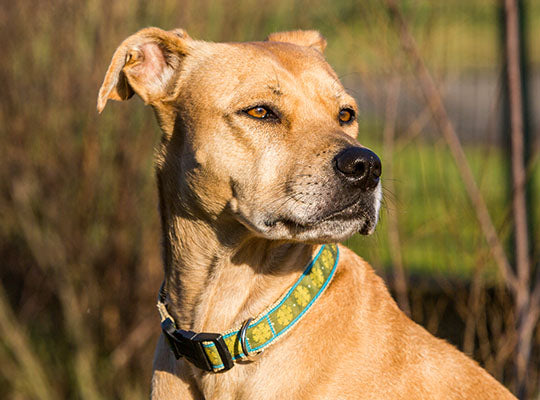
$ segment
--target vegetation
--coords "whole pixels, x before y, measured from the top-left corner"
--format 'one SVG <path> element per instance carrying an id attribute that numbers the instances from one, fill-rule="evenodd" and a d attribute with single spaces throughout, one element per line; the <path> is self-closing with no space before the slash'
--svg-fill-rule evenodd
<path id="1" fill-rule="evenodd" d="M 403 90 L 418 98 L 412 74 L 402 56 L 384 7 L 377 1 L 339 0 L 265 1 L 162 0 L 158 2 L 57 0 L 53 2 L 5 1 L 0 11 L 0 36 L 3 48 L 0 64 L 0 149 L 0 346 L 0 397 L 8 399 L 54 399 L 147 398 L 152 355 L 159 328 L 154 302 L 162 277 L 159 225 L 152 159 L 159 132 L 152 113 L 138 100 L 113 104 L 99 117 L 95 109 L 97 92 L 114 49 L 124 38 L 144 26 L 185 27 L 193 38 L 226 41 L 259 40 L 274 31 L 304 28 L 320 30 L 328 39 L 327 58 L 354 93 L 380 109 L 377 84 L 399 75 L 406 83 Z M 347 242 L 392 282 L 393 268 L 387 229 L 388 210 L 396 211 L 404 266 L 407 274 L 429 283 L 429 289 L 410 292 L 413 318 L 472 354 L 499 379 L 512 388 L 511 359 L 515 337 L 512 330 L 515 320 L 505 291 L 449 153 L 434 127 L 425 122 L 417 131 L 410 127 L 426 117 L 413 109 L 410 126 L 398 127 L 392 175 L 393 192 L 386 191 L 381 226 L 372 238 L 354 237 Z M 402 3 L 424 56 L 444 89 L 447 76 L 487 71 L 501 72 L 497 5 L 489 0 L 432 2 L 427 0 L 407 0 Z M 511 229 L 505 151 L 495 144 L 485 145 L 469 142 L 466 151 L 502 239 L 510 246 Z M 384 115 L 366 112 L 360 116 L 360 140 L 383 155 Z M 540 38 L 540 3 L 528 0 L 529 38 Z M 540 333 L 536 332 L 530 381 L 538 393 Z M 528 169 L 537 194 L 540 188 L 537 152 Z M 533 66 L 540 66 L 540 47 L 531 45 L 529 57 Z M 540 226 L 538 211 L 532 224 Z M 493 123 L 485 130 L 495 130 L 499 123 Z M 445 296 L 434 294 L 444 288 Z"/>
<path id="2" fill-rule="evenodd" d="M 397 172 L 394 185 L 396 189 L 395 193 L 385 193 L 385 203 L 376 235 L 369 237 L 353 237 L 347 244 L 373 263 L 383 268 L 391 268 L 390 245 L 388 240 L 386 214 L 389 208 L 393 208 L 398 214 L 403 241 L 403 256 L 408 269 L 414 274 L 428 273 L 464 279 L 471 277 L 479 260 L 489 258 L 489 250 L 476 221 L 475 216 L 452 158 L 446 147 L 440 144 L 430 144 L 420 141 L 406 146 L 394 155 L 395 168 Z M 505 156 L 500 148 L 471 145 L 467 147 L 467 154 L 502 238 L 508 239 L 510 234 L 508 220 L 511 211 L 506 185 L 507 177 Z M 486 260 L 484 272 L 489 280 L 496 279 L 496 266 L 491 262 Z M 537 192 L 540 188 L 540 174 L 536 173 L 532 178 Z M 379 154 L 383 153 L 382 145 L 375 144 L 371 148 L 378 149 Z M 533 224 L 539 225 L 538 218 Z"/>

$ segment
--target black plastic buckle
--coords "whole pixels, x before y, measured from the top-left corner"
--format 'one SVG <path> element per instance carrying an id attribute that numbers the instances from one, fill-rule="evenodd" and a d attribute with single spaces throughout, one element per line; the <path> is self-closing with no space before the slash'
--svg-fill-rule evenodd
<path id="1" fill-rule="evenodd" d="M 221 334 L 209 333 L 197 333 L 190 331 L 176 329 L 175 323 L 170 318 L 166 318 L 161 324 L 162 329 L 177 360 L 182 356 L 199 368 L 206 371 L 213 372 L 214 370 L 204 350 L 203 342 L 211 342 L 215 345 L 225 368 L 219 372 L 231 369 L 234 365 L 231 355 L 223 339 Z"/>

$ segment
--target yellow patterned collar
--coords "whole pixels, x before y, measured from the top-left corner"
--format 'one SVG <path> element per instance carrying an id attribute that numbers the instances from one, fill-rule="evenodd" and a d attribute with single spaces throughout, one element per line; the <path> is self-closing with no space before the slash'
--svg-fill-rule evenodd
<path id="1" fill-rule="evenodd" d="M 299 321 L 330 283 L 338 263 L 339 253 L 338 245 L 332 244 L 322 246 L 315 257 L 306 267 L 303 273 L 296 282 L 282 297 L 255 319 L 247 319 L 239 329 L 233 329 L 222 334 L 206 333 L 198 333 L 177 329 L 173 319 L 168 312 L 165 303 L 165 294 L 162 287 L 157 305 L 161 318 L 161 326 L 171 348 L 177 359 L 183 356 L 199 368 L 207 371 L 218 372 L 230 369 L 236 361 L 249 360 L 261 353 L 265 348 L 274 343 L 286 332 Z"/>

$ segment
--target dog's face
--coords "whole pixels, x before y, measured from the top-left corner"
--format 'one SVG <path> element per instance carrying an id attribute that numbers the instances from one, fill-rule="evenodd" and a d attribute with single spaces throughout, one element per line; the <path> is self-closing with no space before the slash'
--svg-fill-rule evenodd
<path id="1" fill-rule="evenodd" d="M 224 215 L 238 221 L 255 234 L 266 238 L 314 242 L 339 241 L 357 232 L 367 234 L 373 231 L 377 222 L 381 196 L 380 182 L 381 164 L 376 155 L 356 143 L 357 121 L 357 106 L 353 98 L 348 95 L 322 54 L 326 42 L 317 32 L 303 31 L 274 34 L 265 42 L 243 43 L 209 43 L 192 40 L 182 31 L 166 32 L 150 27 L 127 39 L 116 52 L 100 92 L 97 108 L 102 109 L 107 99 L 127 99 L 135 92 L 154 107 L 164 133 L 163 145 L 158 162 L 158 172 L 165 176 L 168 201 L 177 202 L 189 213 L 198 218 L 215 220 Z"/>

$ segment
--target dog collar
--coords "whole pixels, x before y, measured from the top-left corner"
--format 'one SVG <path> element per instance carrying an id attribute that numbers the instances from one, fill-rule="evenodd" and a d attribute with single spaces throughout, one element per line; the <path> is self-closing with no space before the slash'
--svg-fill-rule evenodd
<path id="1" fill-rule="evenodd" d="M 160 314 L 162 330 L 176 358 L 184 357 L 200 369 L 211 372 L 225 371 L 233 367 L 235 362 L 242 361 L 251 361 L 264 350 L 278 340 L 291 328 L 298 322 L 325 290 L 332 278 L 337 267 L 339 256 L 339 250 L 337 244 L 322 245 L 315 257 L 308 264 L 302 274 L 292 287 L 272 305 L 255 319 L 247 319 L 240 328 L 230 330 L 222 334 L 212 333 L 198 333 L 177 329 L 176 325 L 165 304 L 166 296 L 163 284 L 160 290 L 157 306 Z"/>

